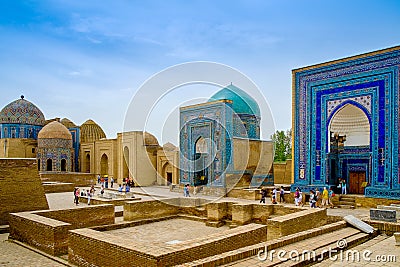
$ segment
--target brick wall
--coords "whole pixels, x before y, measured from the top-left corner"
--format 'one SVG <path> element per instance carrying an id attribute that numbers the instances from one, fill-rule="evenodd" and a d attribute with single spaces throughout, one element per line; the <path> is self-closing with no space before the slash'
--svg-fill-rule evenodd
<path id="1" fill-rule="evenodd" d="M 233 188 L 230 192 L 229 190 L 227 197 L 238 198 L 252 200 L 260 200 L 261 198 L 261 193 L 260 195 L 261 190 L 259 189 L 245 189 Z"/>
<path id="2" fill-rule="evenodd" d="M 10 233 L 9 238 L 17 240 L 26 243 L 47 253 L 53 255 L 63 255 L 68 253 L 68 230 L 73 229 L 93 226 L 97 225 L 114 224 L 114 206 L 110 205 L 100 205 L 89 207 L 80 207 L 72 209 L 48 211 L 39 211 L 16 213 L 12 213 L 10 219 Z"/>
<path id="3" fill-rule="evenodd" d="M 138 247 L 133 240 L 126 240 L 120 237 L 110 235 L 105 232 L 100 232 L 89 229 L 70 230 L 69 243 L 69 262 L 78 266 L 102 266 L 106 267 L 123 266 L 171 266 L 218 254 L 254 244 L 266 241 L 267 235 L 267 226 L 252 224 L 245 227 L 240 227 L 232 229 L 203 238 L 191 240 L 166 248 L 151 245 Z"/>
<path id="4" fill-rule="evenodd" d="M 232 224 L 235 225 L 244 225 L 250 223 L 253 219 L 253 204 L 233 204 L 232 207 Z"/>
<path id="5" fill-rule="evenodd" d="M 365 219 L 362 220 L 378 230 L 381 233 L 391 236 L 396 232 L 400 232 L 400 223 L 388 222 Z"/>
<path id="6" fill-rule="evenodd" d="M 0 159 L 0 225 L 8 224 L 9 218 L 9 213 L 27 211 L 48 209 L 48 205 L 44 190 L 41 183 L 37 167 L 36 159 Z"/>
<path id="7" fill-rule="evenodd" d="M 176 206 L 170 205 L 158 200 L 150 200 L 148 201 L 144 201 L 136 203 L 134 202 L 126 202 L 124 205 L 124 221 L 128 221 L 144 219 L 149 218 L 162 217 L 174 215 L 178 214 L 179 210 Z"/>
<path id="8" fill-rule="evenodd" d="M 88 173 L 65 172 L 64 172 L 41 172 L 40 175 L 40 179 L 44 182 L 54 182 L 71 183 L 78 187 L 89 186 L 97 183 L 97 178 L 96 174 Z"/>
<path id="9" fill-rule="evenodd" d="M 395 200 L 379 198 L 371 198 L 363 196 L 359 195 L 361 196 L 356 196 L 355 201 L 356 199 L 356 205 L 359 206 L 369 208 L 376 208 L 378 204 L 379 205 L 385 205 L 389 206 L 391 204 L 400 204 L 400 200 Z"/>
<path id="10" fill-rule="evenodd" d="M 154 256 L 144 254 L 134 250 L 135 245 L 133 240 L 127 240 L 104 233 L 88 229 L 78 229 L 69 232 L 69 240 L 68 261 L 77 266 L 89 266 L 93 267 L 98 266 L 106 267 L 129 266 L 145 266 L 149 267 L 154 266 L 158 266 Z"/>
<path id="11" fill-rule="evenodd" d="M 275 184 L 292 184 L 292 176 L 291 172 L 292 160 L 288 160 L 284 163 L 273 163 L 274 183 Z"/>
<path id="12" fill-rule="evenodd" d="M 309 209 L 301 211 L 294 213 L 285 215 L 274 218 L 268 219 L 267 223 L 268 229 L 268 240 L 270 240 L 299 232 L 325 225 L 328 220 L 327 213 L 326 209 Z"/>
<path id="13" fill-rule="evenodd" d="M 272 205 L 254 204 L 253 207 L 252 221 L 259 223 L 266 224 L 268 219 L 274 212 L 274 206 Z"/>
<path id="14" fill-rule="evenodd" d="M 114 205 L 105 204 L 103 205 L 90 206 L 84 207 L 84 206 L 71 209 L 57 210 L 39 212 L 35 212 L 35 214 L 48 218 L 64 222 L 71 224 L 74 229 L 79 228 L 90 227 L 99 225 L 110 224 L 114 223 L 115 216 Z"/>
<path id="15" fill-rule="evenodd" d="M 149 218 L 155 218 L 162 217 L 171 216 L 179 214 L 184 214 L 202 217 L 207 217 L 207 211 L 205 205 L 209 202 L 203 199 L 193 198 L 170 198 L 172 199 L 155 200 L 151 200 L 139 202 L 130 201 L 124 203 L 124 220 L 126 221 L 139 220 Z"/>
<path id="16" fill-rule="evenodd" d="M 17 240 L 26 243 L 47 253 L 53 255 L 62 255 L 67 253 L 67 244 L 68 230 L 73 228 L 70 224 L 47 218 L 31 213 L 12 213 L 10 219 L 10 233 L 9 238 Z"/>
<path id="17" fill-rule="evenodd" d="M 69 192 L 73 192 L 75 187 L 76 187 L 75 184 L 71 183 L 44 183 L 43 186 L 44 189 L 46 194 L 48 193 L 52 193 Z"/>

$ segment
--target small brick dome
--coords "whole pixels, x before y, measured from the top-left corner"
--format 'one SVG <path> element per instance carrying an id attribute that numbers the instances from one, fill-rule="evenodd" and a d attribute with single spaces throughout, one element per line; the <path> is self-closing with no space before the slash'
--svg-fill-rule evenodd
<path id="1" fill-rule="evenodd" d="M 38 135 L 38 139 L 61 139 L 72 140 L 72 136 L 68 129 L 62 124 L 60 122 L 54 121 L 42 128 Z"/>

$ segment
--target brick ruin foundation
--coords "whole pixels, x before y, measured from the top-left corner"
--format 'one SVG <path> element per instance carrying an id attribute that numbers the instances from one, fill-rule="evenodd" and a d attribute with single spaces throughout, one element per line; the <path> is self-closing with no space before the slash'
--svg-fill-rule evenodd
<path id="1" fill-rule="evenodd" d="M 10 238 L 26 243 L 51 255 L 59 256 L 68 254 L 69 262 L 78 266 L 169 266 L 181 264 L 224 253 L 237 249 L 266 242 L 270 240 L 287 236 L 309 229 L 325 225 L 329 220 L 325 209 L 306 209 L 298 207 L 287 207 L 280 205 L 250 204 L 242 204 L 231 201 L 222 201 L 212 202 L 208 200 L 197 198 L 173 198 L 165 200 L 129 201 L 124 202 L 124 221 L 115 223 L 115 215 L 114 206 L 110 204 L 97 205 L 61 210 L 24 212 L 10 214 Z M 108 232 L 117 229 L 130 229 L 155 222 L 172 220 L 177 218 L 198 221 L 210 227 L 220 227 L 224 225 L 226 229 L 209 235 L 180 242 L 176 244 L 155 245 L 150 242 L 144 245 L 129 239 L 114 235 Z"/>

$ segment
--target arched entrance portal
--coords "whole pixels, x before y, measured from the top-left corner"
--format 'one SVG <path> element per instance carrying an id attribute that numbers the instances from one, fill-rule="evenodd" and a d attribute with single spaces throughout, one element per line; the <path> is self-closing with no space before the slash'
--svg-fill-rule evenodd
<path id="1" fill-rule="evenodd" d="M 166 181 L 167 185 L 169 185 L 173 183 L 172 179 L 173 175 L 172 176 L 173 170 L 173 165 L 168 162 L 163 166 L 162 171 L 162 176 Z"/>
<path id="2" fill-rule="evenodd" d="M 105 154 L 103 154 L 101 158 L 101 176 L 104 177 L 106 175 L 108 175 L 108 156 Z"/>
<path id="3" fill-rule="evenodd" d="M 65 172 L 66 170 L 67 172 L 67 163 L 66 159 L 61 159 L 61 171 Z"/>
<path id="4" fill-rule="evenodd" d="M 370 141 L 371 131 L 370 122 L 366 114 L 362 109 L 351 103 L 347 103 L 337 110 L 332 117 L 329 126 L 329 143 L 328 148 L 329 154 L 328 158 L 329 162 L 328 166 L 329 170 L 330 184 L 338 184 L 339 178 L 346 180 L 347 188 L 347 193 L 358 194 L 364 194 L 364 189 L 370 177 L 370 154 L 371 156 Z"/>
<path id="5" fill-rule="evenodd" d="M 47 159 L 46 164 L 46 171 L 52 171 L 53 169 L 52 162 L 53 164 L 52 159 Z"/>
<path id="6" fill-rule="evenodd" d="M 206 185 L 208 182 L 208 161 L 210 146 L 207 141 L 208 140 L 203 137 L 199 137 L 195 144 L 194 166 L 195 171 L 194 172 L 194 184 L 195 186 L 202 185 Z"/>
<path id="7" fill-rule="evenodd" d="M 87 155 L 86 153 L 85 164 L 85 171 L 86 173 L 90 173 L 90 153 L 88 153 Z"/>
<path id="8" fill-rule="evenodd" d="M 124 155 L 123 162 L 123 178 L 125 178 L 129 177 L 129 149 L 126 145 L 124 148 L 123 155 Z"/>

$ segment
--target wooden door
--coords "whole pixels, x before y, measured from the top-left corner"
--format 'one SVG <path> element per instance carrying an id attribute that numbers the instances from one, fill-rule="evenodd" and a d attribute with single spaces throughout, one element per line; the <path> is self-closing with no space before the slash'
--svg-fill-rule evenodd
<path id="1" fill-rule="evenodd" d="M 365 182 L 366 178 L 366 176 L 365 172 L 350 172 L 349 177 L 349 193 L 352 194 L 364 194 L 364 187 L 362 187 L 362 183 Z"/>

